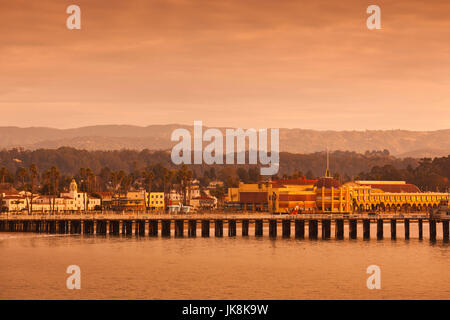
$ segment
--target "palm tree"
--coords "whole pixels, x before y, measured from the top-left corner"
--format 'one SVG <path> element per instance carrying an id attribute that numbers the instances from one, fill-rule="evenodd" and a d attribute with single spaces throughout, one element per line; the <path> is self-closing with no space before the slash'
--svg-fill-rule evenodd
<path id="1" fill-rule="evenodd" d="M 34 193 L 35 179 L 39 177 L 37 166 L 33 163 L 34 164 L 31 164 L 29 168 L 30 182 L 30 190 L 31 194 L 30 205 L 30 212 L 32 215 L 33 211 L 33 199 Z"/>
<path id="2" fill-rule="evenodd" d="M 21 187 L 24 191 L 25 187 L 25 180 L 28 174 L 26 169 L 23 167 L 19 167 L 16 172 L 16 179 L 21 181 Z"/>
<path id="3" fill-rule="evenodd" d="M 142 176 L 146 181 L 147 186 L 148 198 L 145 202 L 150 206 L 150 194 L 152 189 L 152 185 L 154 177 L 153 168 L 150 166 L 149 166 L 142 172 Z"/>
<path id="4" fill-rule="evenodd" d="M 183 197 L 183 205 L 187 205 L 187 196 L 188 190 L 190 194 L 190 187 L 193 174 L 192 171 L 187 169 L 187 166 L 183 164 L 181 168 L 176 172 L 177 180 L 180 185 Z"/>
<path id="5" fill-rule="evenodd" d="M 59 185 L 59 170 L 54 166 L 52 166 L 49 173 L 51 188 L 52 188 L 53 200 L 52 209 L 52 213 L 54 214 L 56 199 L 57 193 L 58 195 Z"/>
<path id="6" fill-rule="evenodd" d="M 5 183 L 5 179 L 8 173 L 6 167 L 2 166 L 4 167 L 0 168 L 0 180 L 3 185 Z"/>

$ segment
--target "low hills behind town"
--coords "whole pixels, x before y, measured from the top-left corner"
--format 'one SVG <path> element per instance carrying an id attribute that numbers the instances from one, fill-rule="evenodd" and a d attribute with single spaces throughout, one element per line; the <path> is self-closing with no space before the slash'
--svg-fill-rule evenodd
<path id="1" fill-rule="evenodd" d="M 150 125 L 145 127 L 129 125 L 101 125 L 67 129 L 61 129 L 42 127 L 31 127 L 27 128 L 13 127 L 0 127 L 0 149 L 24 148 L 30 150 L 43 149 L 55 149 L 64 146 L 88 150 L 119 150 L 124 149 L 141 150 L 145 149 L 154 150 L 169 150 L 174 144 L 170 139 L 171 133 L 178 128 L 186 128 L 192 132 L 193 126 L 174 124 L 165 125 Z M 415 158 L 448 156 L 450 148 L 450 129 L 431 131 L 383 130 L 349 131 L 326 131 L 280 128 L 280 151 L 299 154 L 312 153 L 322 151 L 327 147 L 331 150 L 351 151 L 362 153 L 368 150 L 388 150 L 391 155 L 401 158 L 411 157 Z M 222 131 L 226 128 L 218 128 Z"/>

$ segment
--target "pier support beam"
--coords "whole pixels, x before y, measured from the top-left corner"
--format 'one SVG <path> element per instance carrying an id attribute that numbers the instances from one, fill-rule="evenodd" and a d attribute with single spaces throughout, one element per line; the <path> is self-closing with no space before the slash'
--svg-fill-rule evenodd
<path id="1" fill-rule="evenodd" d="M 180 219 L 182 220 L 177 219 L 179 220 L 175 220 L 175 237 L 183 237 L 184 235 L 184 220 Z"/>
<path id="2" fill-rule="evenodd" d="M 384 225 L 383 223 L 383 219 L 378 219 L 377 222 L 377 239 L 379 240 L 383 239 L 384 235 L 383 234 L 383 229 Z"/>
<path id="3" fill-rule="evenodd" d="M 142 219 L 138 220 L 136 220 L 136 231 L 135 233 L 140 236 L 145 236 L 145 231 L 146 221 Z"/>
<path id="4" fill-rule="evenodd" d="M 370 219 L 363 219 L 363 239 L 368 240 L 370 239 Z"/>
<path id="5" fill-rule="evenodd" d="M 119 235 L 120 231 L 119 225 L 119 221 L 114 220 L 110 220 L 109 223 L 109 231 L 110 235 Z"/>
<path id="6" fill-rule="evenodd" d="M 70 234 L 80 234 L 81 232 L 81 222 L 78 220 L 71 220 L 70 223 Z M 39 226 L 40 232 L 42 232 L 43 226 L 43 225 L 44 224 L 40 223 L 40 228 Z"/>
<path id="7" fill-rule="evenodd" d="M 422 240 L 423 238 L 423 221 L 422 219 L 418 219 L 418 227 L 419 239 Z"/>
<path id="8" fill-rule="evenodd" d="M 103 220 L 97 220 L 96 227 L 96 234 L 106 235 L 107 229 L 107 222 Z"/>
<path id="9" fill-rule="evenodd" d="M 310 220 L 309 219 L 308 223 L 309 239 L 317 239 L 318 235 L 318 221 L 314 219 Z"/>
<path id="10" fill-rule="evenodd" d="M 130 220 L 126 220 L 122 222 L 123 224 L 123 228 L 122 226 L 123 231 L 123 235 L 124 234 L 128 236 L 131 236 L 132 234 L 132 221 Z"/>
<path id="11" fill-rule="evenodd" d="M 94 234 L 94 222 L 91 220 L 84 220 L 83 223 L 83 234 Z"/>
<path id="12" fill-rule="evenodd" d="M 296 219 L 295 222 L 295 238 L 300 239 L 304 239 L 305 235 L 305 224 L 303 219 Z"/>
<path id="13" fill-rule="evenodd" d="M 277 237 L 277 220 L 275 219 L 270 219 L 269 222 L 269 236 L 272 237 Z"/>
<path id="14" fill-rule="evenodd" d="M 164 237 L 170 237 L 171 233 L 171 220 L 167 219 L 165 219 L 161 221 L 161 235 Z"/>
<path id="15" fill-rule="evenodd" d="M 290 238 L 291 234 L 291 221 L 288 219 L 284 219 L 286 220 L 282 220 L 282 237 L 285 238 Z"/>
<path id="16" fill-rule="evenodd" d="M 149 220 L 149 236 L 153 237 L 157 237 L 158 235 L 158 220 L 152 219 L 153 220 Z"/>
<path id="17" fill-rule="evenodd" d="M 232 219 L 233 220 L 228 220 L 228 235 L 229 237 L 233 237 L 236 236 L 236 220 Z"/>
<path id="18" fill-rule="evenodd" d="M 263 236 L 263 220 L 261 219 L 256 219 L 255 222 L 255 236 Z"/>
<path id="19" fill-rule="evenodd" d="M 60 234 L 64 234 L 65 226 L 65 221 L 63 220 L 58 220 L 60 221 L 56 221 L 56 233 Z M 26 226 L 25 224 L 25 222 L 23 226 L 24 227 L 24 231 Z"/>
<path id="20" fill-rule="evenodd" d="M 335 238 L 339 240 L 343 240 L 344 238 L 344 219 L 336 219 L 335 224 Z"/>
<path id="21" fill-rule="evenodd" d="M 406 240 L 410 239 L 410 219 L 404 219 L 404 226 L 405 238 Z"/>
<path id="22" fill-rule="evenodd" d="M 192 219 L 188 221 L 188 236 L 191 237 L 196 237 L 197 225 L 197 221 L 193 219 Z"/>
<path id="23" fill-rule="evenodd" d="M 322 219 L 321 224 L 322 222 L 322 239 L 327 240 L 325 239 L 330 239 L 331 235 L 331 220 L 329 219 Z"/>
<path id="24" fill-rule="evenodd" d="M 248 236 L 249 234 L 249 220 L 247 219 L 243 219 L 242 222 L 242 236 Z"/>
<path id="25" fill-rule="evenodd" d="M 349 238 L 352 239 L 357 239 L 357 220 L 355 219 L 350 219 L 349 222 Z"/>
<path id="26" fill-rule="evenodd" d="M 448 242 L 449 240 L 449 220 L 444 220 L 442 221 L 443 235 L 443 241 Z"/>
<path id="27" fill-rule="evenodd" d="M 391 239 L 394 240 L 396 239 L 396 219 L 391 219 L 390 224 L 391 222 Z"/>
<path id="28" fill-rule="evenodd" d="M 48 227 L 48 233 L 53 234 L 57 233 L 56 232 L 56 221 L 48 221 L 49 226 Z"/>
<path id="29" fill-rule="evenodd" d="M 215 225 L 215 237 L 223 237 L 223 220 L 219 219 L 216 219 L 214 223 Z"/>
<path id="30" fill-rule="evenodd" d="M 210 235 L 210 220 L 203 219 L 201 223 L 202 231 L 202 237 L 209 237 Z"/>
<path id="31" fill-rule="evenodd" d="M 437 220 L 431 219 L 429 221 L 429 227 L 430 241 L 436 241 L 436 221 Z"/>

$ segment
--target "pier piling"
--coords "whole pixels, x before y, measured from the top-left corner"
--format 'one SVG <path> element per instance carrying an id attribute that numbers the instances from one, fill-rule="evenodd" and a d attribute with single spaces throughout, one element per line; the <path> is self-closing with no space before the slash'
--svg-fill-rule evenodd
<path id="1" fill-rule="evenodd" d="M 379 240 L 383 239 L 384 235 L 383 234 L 383 228 L 384 226 L 383 219 L 378 219 L 377 222 L 377 239 Z"/>
<path id="2" fill-rule="evenodd" d="M 236 235 L 236 221 L 235 219 L 232 219 L 228 220 L 228 236 L 231 237 L 235 237 Z"/>
<path id="3" fill-rule="evenodd" d="M 256 219 L 255 222 L 255 236 L 263 236 L 263 220 L 261 219 Z"/>
<path id="4" fill-rule="evenodd" d="M 335 238 L 339 240 L 343 240 L 344 238 L 344 220 L 342 219 L 336 219 L 335 224 Z"/>
<path id="5" fill-rule="evenodd" d="M 158 220 L 155 220 L 151 219 L 153 220 L 149 220 L 149 236 L 153 237 L 157 237 L 158 235 Z"/>
<path id="6" fill-rule="evenodd" d="M 202 237 L 209 237 L 210 235 L 210 220 L 205 219 L 201 221 L 202 233 Z"/>
<path id="7" fill-rule="evenodd" d="M 352 239 L 357 239 L 357 220 L 355 219 L 350 219 L 349 222 L 349 238 Z"/>
<path id="8" fill-rule="evenodd" d="M 242 236 L 248 236 L 249 234 L 249 220 L 247 219 L 243 219 L 242 222 Z"/>
<path id="9" fill-rule="evenodd" d="M 171 220 L 167 219 L 163 219 L 161 222 L 161 233 L 162 237 L 170 237 L 171 233 Z"/>
<path id="10" fill-rule="evenodd" d="M 404 224 L 405 238 L 406 240 L 410 239 L 410 219 L 404 219 Z"/>
<path id="11" fill-rule="evenodd" d="M 309 239 L 317 239 L 318 235 L 318 221 L 314 219 L 312 219 L 308 221 L 308 225 Z"/>
<path id="12" fill-rule="evenodd" d="M 110 235 L 119 235 L 119 229 L 120 231 L 119 225 L 119 221 L 115 221 L 111 220 L 109 222 L 109 231 Z"/>
<path id="13" fill-rule="evenodd" d="M 429 222 L 429 233 L 430 241 L 436 241 L 436 220 L 432 219 L 430 219 Z"/>
<path id="14" fill-rule="evenodd" d="M 423 221 L 422 219 L 418 219 L 418 223 L 419 235 L 419 239 L 422 240 L 423 238 Z"/>
<path id="15" fill-rule="evenodd" d="M 223 220 L 219 219 L 217 219 L 214 221 L 215 227 L 215 237 L 223 237 Z"/>
<path id="16" fill-rule="evenodd" d="M 364 219 L 363 222 L 363 239 L 368 240 L 370 239 L 370 219 Z"/>
<path id="17" fill-rule="evenodd" d="M 180 219 L 176 219 L 178 220 L 175 220 L 175 237 L 183 237 L 184 235 L 184 220 Z"/>
<path id="18" fill-rule="evenodd" d="M 303 219 L 299 219 L 295 220 L 295 238 L 300 239 L 304 239 L 305 235 L 305 224 Z"/>
<path id="19" fill-rule="evenodd" d="M 450 241 L 449 240 L 449 220 L 443 220 L 442 222 L 443 236 L 443 240 L 446 242 Z"/>
<path id="20" fill-rule="evenodd" d="M 269 236 L 272 237 L 277 237 L 277 220 L 273 219 L 270 219 L 269 222 Z"/>
<path id="21" fill-rule="evenodd" d="M 282 237 L 286 238 L 290 238 L 291 234 L 291 221 L 287 219 L 283 220 L 282 221 Z"/>
<path id="22" fill-rule="evenodd" d="M 394 240 L 396 239 L 396 219 L 391 219 L 390 223 L 391 225 L 391 239 Z"/>
<path id="23" fill-rule="evenodd" d="M 331 220 L 327 219 L 322 219 L 321 223 L 322 227 L 322 239 L 330 239 L 331 235 Z"/>
<path id="24" fill-rule="evenodd" d="M 197 221 L 193 219 L 190 219 L 188 223 L 188 236 L 191 237 L 196 237 L 197 225 Z"/>

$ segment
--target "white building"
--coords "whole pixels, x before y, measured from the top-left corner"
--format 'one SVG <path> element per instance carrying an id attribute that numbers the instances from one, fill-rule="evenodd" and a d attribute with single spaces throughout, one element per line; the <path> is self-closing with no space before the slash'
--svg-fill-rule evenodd
<path id="1" fill-rule="evenodd" d="M 70 185 L 70 189 L 68 193 L 61 193 L 59 197 L 55 197 L 50 195 L 45 195 L 33 194 L 33 199 L 31 202 L 31 193 L 23 191 L 19 192 L 16 194 L 8 194 L 4 193 L 0 194 L 0 199 L 2 202 L 2 210 L 5 210 L 9 212 L 30 212 L 32 206 L 33 213 L 57 213 L 83 211 L 90 211 L 101 207 L 101 199 L 97 198 L 89 197 L 87 193 L 81 193 L 77 191 L 77 185 L 74 179 Z"/>
<path id="2" fill-rule="evenodd" d="M 73 179 L 70 184 L 69 191 L 68 193 L 61 193 L 61 198 L 72 199 L 73 201 L 72 203 L 68 204 L 67 211 L 85 211 L 94 210 L 97 206 L 100 207 L 101 205 L 101 199 L 89 197 L 87 193 L 83 192 L 78 192 L 77 187 L 77 182 Z"/>

